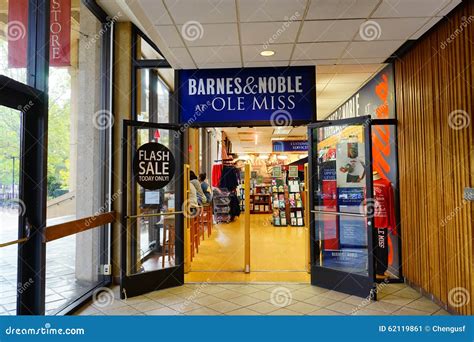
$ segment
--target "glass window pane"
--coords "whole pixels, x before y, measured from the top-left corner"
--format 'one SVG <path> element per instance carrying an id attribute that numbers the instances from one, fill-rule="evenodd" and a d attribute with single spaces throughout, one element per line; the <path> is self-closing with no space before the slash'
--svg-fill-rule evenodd
<path id="1" fill-rule="evenodd" d="M 19 168 L 21 113 L 18 111 L 6 107 L 0 106 L 0 223 L 0 244 L 18 239 L 19 233 L 19 216 L 23 214 L 25 209 L 23 202 L 19 200 Z M 17 281 L 17 271 L 18 245 L 14 244 L 6 247 L 0 248 L 0 315 L 12 315 L 16 314 Z M 24 287 L 32 284 L 24 284 L 18 287 L 18 291 L 21 291 Z"/>
<path id="2" fill-rule="evenodd" d="M 315 186 L 314 201 L 314 209 L 318 212 L 315 216 L 316 242 L 319 247 L 320 254 L 315 256 L 315 263 L 321 266 L 346 272 L 368 275 L 368 252 L 367 231 L 368 227 L 366 215 L 366 186 L 364 126 L 335 126 L 313 129 L 314 136 L 319 138 L 312 143 L 318 145 L 313 149 L 316 151 L 317 165 L 316 169 L 318 182 Z"/>
<path id="3" fill-rule="evenodd" d="M 49 93 L 48 175 L 48 201 L 47 210 L 48 226 L 60 221 L 67 221 L 96 215 L 109 210 L 105 202 L 104 169 L 106 167 L 105 150 L 102 139 L 113 123 L 110 112 L 103 110 L 101 98 L 102 90 L 101 56 L 103 31 L 101 23 L 85 6 L 82 2 L 77 2 L 77 6 L 72 8 L 70 16 L 70 46 L 63 44 L 57 52 L 58 62 L 50 64 Z M 47 313 L 52 314 L 91 289 L 102 280 L 103 276 L 99 274 L 99 267 L 105 258 L 103 243 L 104 228 L 97 228 L 48 243 L 47 250 L 46 287 L 47 285 L 46 308 Z M 51 26 L 56 18 L 51 16 Z"/>
<path id="4" fill-rule="evenodd" d="M 136 195 L 131 201 L 136 204 L 136 209 L 131 209 L 132 215 L 146 216 L 128 220 L 128 228 L 130 232 L 128 236 L 128 254 L 130 257 L 127 267 L 127 274 L 132 274 L 146 272 L 175 266 L 175 215 L 162 215 L 152 216 L 155 214 L 165 214 L 171 211 L 175 211 L 175 182 L 172 180 L 166 187 L 156 190 L 146 190 L 136 182 Z M 169 142 L 170 131 L 162 129 L 132 129 L 137 137 L 137 149 L 141 146 L 149 142 L 157 142 L 169 148 L 172 154 L 176 155 L 176 147 Z M 129 159 L 129 168 L 131 164 Z"/>
<path id="5" fill-rule="evenodd" d="M 0 0 L 0 74 L 21 82 L 26 84 L 27 45 L 28 31 L 28 0 Z"/>

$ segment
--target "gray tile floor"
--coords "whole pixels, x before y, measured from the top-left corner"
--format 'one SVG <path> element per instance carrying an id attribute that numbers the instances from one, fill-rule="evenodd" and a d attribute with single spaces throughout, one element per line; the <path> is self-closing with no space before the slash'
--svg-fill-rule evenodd
<path id="1" fill-rule="evenodd" d="M 378 302 L 372 302 L 365 299 L 305 284 L 187 284 L 180 287 L 158 291 L 124 300 L 119 299 L 117 287 L 97 295 L 95 299 L 75 313 L 79 315 L 450 315 L 446 311 L 413 289 L 403 284 L 384 284 L 378 288 Z"/>

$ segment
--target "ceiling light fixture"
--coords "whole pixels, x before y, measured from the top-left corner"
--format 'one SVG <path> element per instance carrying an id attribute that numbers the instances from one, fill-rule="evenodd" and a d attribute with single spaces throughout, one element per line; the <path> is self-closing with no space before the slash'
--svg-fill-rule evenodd
<path id="1" fill-rule="evenodd" d="M 272 50 L 263 50 L 265 51 L 261 51 L 260 54 L 261 56 L 265 57 L 269 57 L 274 55 L 276 53 Z"/>

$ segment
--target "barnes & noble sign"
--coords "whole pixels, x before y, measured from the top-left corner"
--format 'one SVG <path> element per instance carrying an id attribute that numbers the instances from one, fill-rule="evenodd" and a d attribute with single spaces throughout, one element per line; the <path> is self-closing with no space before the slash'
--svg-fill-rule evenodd
<path id="1" fill-rule="evenodd" d="M 315 66 L 302 67 L 216 69 L 184 70 L 179 71 L 179 95 L 181 123 L 207 125 L 224 123 L 229 124 L 244 122 L 269 125 L 271 121 L 279 125 L 301 124 L 311 122 L 315 115 Z"/>

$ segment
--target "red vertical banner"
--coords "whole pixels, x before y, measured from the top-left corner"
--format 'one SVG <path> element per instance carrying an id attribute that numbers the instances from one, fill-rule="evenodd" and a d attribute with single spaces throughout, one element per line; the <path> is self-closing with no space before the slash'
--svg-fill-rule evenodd
<path id="1" fill-rule="evenodd" d="M 50 9 L 51 12 L 50 17 L 50 65 L 56 67 L 61 67 L 70 66 L 70 54 L 71 32 L 71 0 L 51 0 Z"/>
<path id="2" fill-rule="evenodd" d="M 51 0 L 50 9 L 50 66 L 57 67 L 61 67 L 70 66 L 71 19 L 71 0 Z M 27 35 L 28 27 L 28 0 L 10 0 L 8 7 L 8 25 L 7 29 L 8 51 L 8 62 L 9 68 L 25 68 L 27 64 L 27 43 L 28 39 Z"/>
<path id="3" fill-rule="evenodd" d="M 6 31 L 6 38 L 8 41 L 8 68 L 26 68 L 27 41 L 28 5 L 28 0 L 8 0 L 8 25 Z"/>

